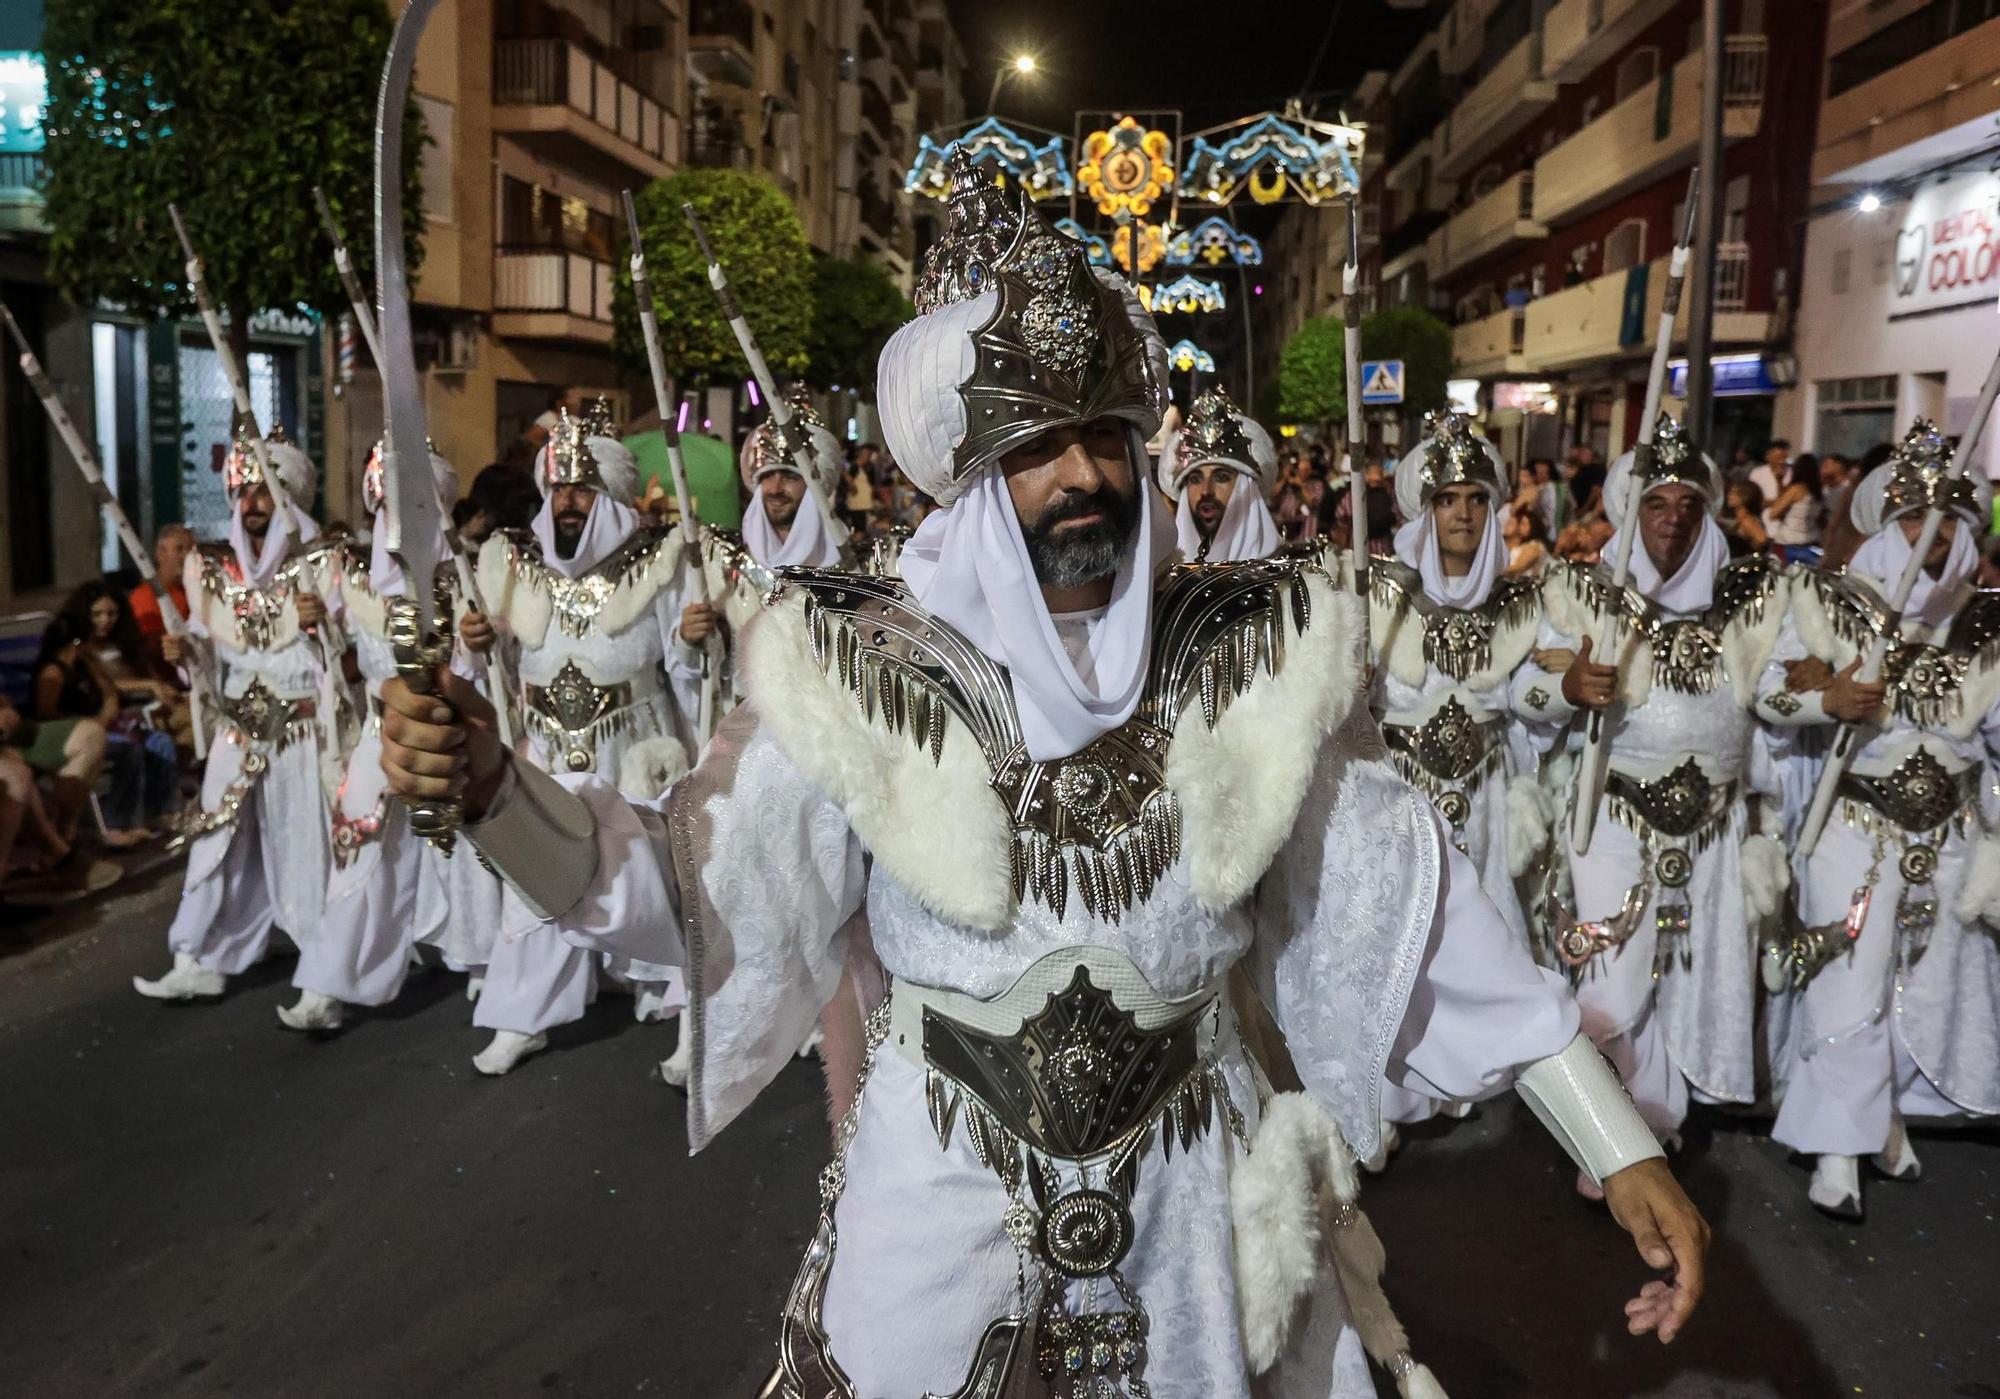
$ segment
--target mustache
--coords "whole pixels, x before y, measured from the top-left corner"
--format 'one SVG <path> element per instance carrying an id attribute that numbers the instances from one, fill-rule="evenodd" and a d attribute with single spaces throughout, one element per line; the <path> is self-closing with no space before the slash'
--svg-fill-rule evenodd
<path id="1" fill-rule="evenodd" d="M 554 517 L 555 522 L 559 527 L 580 529 L 586 524 L 588 517 L 586 513 L 570 511 L 557 513 Z"/>
<path id="2" fill-rule="evenodd" d="M 1108 487 L 1091 492 L 1067 491 L 1057 497 L 1045 508 L 1035 525 L 1036 531 L 1045 531 L 1060 523 L 1094 514 L 1116 521 L 1127 512 L 1127 497 Z"/>

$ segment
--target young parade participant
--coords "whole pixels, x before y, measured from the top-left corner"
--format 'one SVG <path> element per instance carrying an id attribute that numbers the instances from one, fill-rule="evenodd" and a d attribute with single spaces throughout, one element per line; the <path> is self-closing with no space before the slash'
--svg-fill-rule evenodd
<path id="1" fill-rule="evenodd" d="M 227 546 L 202 548 L 187 558 L 186 577 L 190 630 L 210 643 L 221 670 L 222 721 L 210 743 L 199 810 L 185 815 L 182 827 L 190 846 L 183 896 L 167 937 L 175 965 L 158 979 L 133 978 L 136 991 L 159 1000 L 220 995 L 227 980 L 263 958 L 275 926 L 303 946 L 319 928 L 329 864 L 328 795 L 323 774 L 337 769 L 351 716 L 341 675 L 344 652 L 324 601 L 333 585 L 335 545 L 297 502 L 313 500 L 316 471 L 306 454 L 274 432 L 266 450 L 293 505 L 280 513 L 249 442 L 239 439 L 225 462 L 225 484 L 233 507 Z M 170 634 L 161 639 L 165 658 L 179 664 L 186 642 Z"/>
<path id="2" fill-rule="evenodd" d="M 1236 409 L 1220 385 L 1203 392 L 1194 402 L 1184 426 L 1166 436 L 1159 458 L 1157 477 L 1161 489 L 1175 505 L 1175 534 L 1184 559 L 1218 563 L 1270 557 L 1281 545 L 1281 536 L 1264 497 L 1278 470 L 1275 450 L 1266 430 Z"/>
<path id="3" fill-rule="evenodd" d="M 1907 1118 L 2000 1114 L 2000 847 L 1992 837 L 1994 754 L 2000 747 L 2000 594 L 1977 590 L 1977 537 L 1989 521 L 1990 483 L 1945 475 L 1951 448 L 1932 423 L 1919 419 L 1888 461 L 1872 470 L 1851 492 L 1852 521 L 1865 539 L 1842 574 L 1811 574 L 1794 592 L 1789 619 L 1760 690 L 1759 712 L 1780 727 L 1861 724 L 1864 741 L 1838 789 L 1832 817 L 1799 868 L 1799 934 L 1766 954 L 1774 992 L 1792 986 L 1789 1032 L 1774 1048 L 1774 1074 L 1784 1090 L 1773 1138 L 1817 1159 L 1807 1193 L 1811 1205 L 1840 1219 L 1861 1220 L 1864 1210 L 1859 1163 L 1864 1156 L 1886 1177 L 1914 1181 L 1921 1167 L 1904 1126 Z M 1861 658 L 1887 626 L 1886 600 L 1904 570 L 1925 514 L 1935 504 L 1947 511 L 1890 646 L 1881 681 L 1865 683 L 1856 677 Z M 1823 662 L 1817 682 L 1795 663 L 1806 657 Z"/>
<path id="4" fill-rule="evenodd" d="M 1370 1394 L 1364 1345 L 1410 1386 L 1427 1382 L 1353 1252 L 1360 1218 L 1346 1210 L 1270 1267 L 1278 1218 L 1316 1218 L 1314 1176 L 1351 1204 L 1341 1140 L 1372 1148 L 1385 1077 L 1448 1097 L 1480 1097 L 1516 1080 L 1610 1197 L 1652 1267 L 1677 1269 L 1628 1305 L 1628 1328 L 1676 1335 L 1699 1294 L 1705 1229 L 1578 1024 L 1573 1002 L 1507 930 L 1424 803 L 1388 767 L 1360 696 L 1356 602 L 1301 560 L 1171 569 L 1167 520 L 1145 490 L 1143 445 L 1164 404 L 1164 350 L 1149 316 L 1014 192 L 1002 193 L 957 156 L 948 233 L 925 263 L 915 320 L 889 341 L 878 380 L 886 435 L 903 470 L 940 505 L 903 552 L 903 581 L 805 574 L 784 589 L 745 641 L 749 696 L 663 804 L 633 805 L 597 781 L 557 783 L 502 754 L 466 686 L 444 682 L 465 718 L 391 684 L 391 785 L 415 798 L 463 794 L 468 837 L 576 945 L 676 959 L 691 979 L 690 1141 L 698 1148 L 756 1097 L 834 992 L 845 958 L 840 929 L 863 903 L 891 989 L 870 1023 L 869 1066 L 822 1189 L 823 1215 L 782 1324 L 780 1395 L 1004 1394 L 1028 1380 L 1060 1395 L 1198 1394 L 1246 1399 L 1254 1384 L 1336 1397 Z M 1267 1098 L 1242 1050 L 1220 983 L 1245 959 L 1313 1097 Z"/>
<path id="5" fill-rule="evenodd" d="M 1787 880 L 1778 841 L 1775 793 L 1755 753 L 1754 693 L 1783 618 L 1784 577 L 1768 558 L 1731 560 L 1713 516 L 1724 498 L 1721 474 L 1675 422 L 1659 419 L 1648 475 L 1639 476 L 1632 452 L 1615 462 L 1604 489 L 1610 516 L 1624 520 L 1632 492 L 1640 493 L 1628 584 L 1614 594 L 1607 566 L 1563 566 L 1546 576 L 1540 650 L 1515 674 L 1513 700 L 1549 742 L 1583 709 L 1605 709 L 1609 770 L 1587 854 L 1576 855 L 1566 831 L 1555 837 L 1574 900 L 1553 910 L 1555 951 L 1574 973 L 1585 1028 L 1617 1068 L 1648 1124 L 1663 1141 L 1677 1141 L 1692 1089 L 1712 1101 L 1749 1102 L 1755 1098 L 1753 1036 L 1756 934 L 1776 910 Z M 1617 621 L 1603 656 L 1593 651 L 1607 612 Z M 1595 1196 L 1594 1183 L 1580 1176 L 1579 1191 Z"/>

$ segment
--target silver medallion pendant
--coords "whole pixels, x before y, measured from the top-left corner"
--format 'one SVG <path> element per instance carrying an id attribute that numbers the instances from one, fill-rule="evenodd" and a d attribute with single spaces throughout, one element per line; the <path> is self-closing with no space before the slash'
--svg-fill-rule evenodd
<path id="1" fill-rule="evenodd" d="M 1098 1277 L 1109 1273 L 1124 1259 L 1132 1243 L 1134 1225 L 1128 1206 L 1111 1194 L 1086 1188 L 1056 1198 L 1042 1217 L 1038 1243 L 1041 1254 L 1056 1271 L 1071 1279 Z"/>

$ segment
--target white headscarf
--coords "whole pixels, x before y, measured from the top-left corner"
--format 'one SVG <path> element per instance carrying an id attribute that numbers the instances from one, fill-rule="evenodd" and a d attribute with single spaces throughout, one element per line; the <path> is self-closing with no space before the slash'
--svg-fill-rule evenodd
<path id="1" fill-rule="evenodd" d="M 1693 616 L 1705 613 L 1712 604 L 1714 582 L 1717 572 L 1731 560 L 1727 540 L 1711 516 L 1703 514 L 1700 534 L 1684 562 L 1671 578 L 1662 580 L 1641 538 L 1634 540 L 1629 565 L 1629 582 L 1634 589 L 1669 615 Z M 1600 556 L 1606 560 L 1614 560 L 1620 543 L 1617 532 L 1604 545 Z"/>
<path id="2" fill-rule="evenodd" d="M 1269 558 L 1280 546 L 1280 535 L 1256 478 L 1240 473 L 1208 549 L 1205 561 L 1217 563 Z M 1182 554 L 1191 561 L 1197 557 L 1202 542 L 1188 492 L 1182 490 L 1175 512 L 1176 539 Z"/>
<path id="3" fill-rule="evenodd" d="M 1115 575 L 1110 602 L 1088 642 L 1093 683 L 1084 682 L 1058 634 L 1037 579 L 1005 479 L 996 468 L 975 473 L 953 504 L 930 515 L 902 548 L 900 562 L 903 579 L 928 611 L 963 634 L 976 648 L 1007 667 L 1030 759 L 1048 761 L 1071 755 L 1130 718 L 1142 694 L 1149 664 L 1153 582 L 1172 557 L 1173 543 L 1163 507 L 1138 474 L 1144 469 L 1143 440 L 1136 430 L 1128 434 L 1141 506 L 1132 548 Z"/>
<path id="4" fill-rule="evenodd" d="M 1394 551 L 1400 562 L 1419 571 L 1427 597 L 1440 606 L 1462 609 L 1476 608 L 1484 604 L 1503 571 L 1509 555 L 1500 524 L 1501 511 L 1489 493 L 1486 525 L 1469 571 L 1454 578 L 1445 574 L 1437 538 L 1434 509 L 1426 508 L 1400 527 L 1394 537 Z"/>
<path id="5" fill-rule="evenodd" d="M 1960 520 L 1940 576 L 1934 579 L 1926 569 L 1919 569 L 1904 614 L 1906 620 L 1934 630 L 1949 625 L 1964 603 L 1978 567 L 1978 548 L 1974 541 L 1975 531 Z M 1912 545 L 1894 519 L 1862 543 L 1848 564 L 1848 570 L 1871 580 L 1885 596 L 1894 588 L 1911 554 Z"/>
<path id="6" fill-rule="evenodd" d="M 293 541 L 303 544 L 316 540 L 321 532 L 318 524 L 295 505 L 288 511 L 275 507 L 260 547 L 250 539 L 239 510 L 232 513 L 228 537 L 246 581 L 259 588 L 268 587 L 290 552 Z"/>
<path id="7" fill-rule="evenodd" d="M 809 489 L 798 505 L 789 531 L 781 540 L 774 525 L 769 520 L 761 490 L 753 491 L 742 524 L 743 542 L 752 558 L 765 568 L 797 567 L 836 568 L 841 560 L 840 543 L 819 501 L 819 497 Z"/>
<path id="8" fill-rule="evenodd" d="M 544 562 L 564 577 L 574 579 L 589 572 L 618 550 L 639 526 L 640 518 L 634 507 L 595 491 L 585 525 L 573 555 L 567 559 L 559 556 L 556 546 L 553 500 L 548 496 L 532 522 L 532 532 L 540 545 Z"/>

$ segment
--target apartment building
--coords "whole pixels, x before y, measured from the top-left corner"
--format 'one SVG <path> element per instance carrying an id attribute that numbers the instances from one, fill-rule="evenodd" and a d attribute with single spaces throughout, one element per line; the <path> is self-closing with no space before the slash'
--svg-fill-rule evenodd
<path id="1" fill-rule="evenodd" d="M 1966 431 L 1980 386 L 2000 350 L 2000 177 L 1993 172 L 2000 145 L 2000 0 L 1839 0 L 1830 9 L 1818 134 L 1810 159 L 1812 189 L 1799 317 L 1797 384 L 1780 395 L 1778 426 L 1803 449 L 1854 456 L 1901 435 L 1916 416 L 1928 417 L 1955 435 Z M 1988 434 L 1980 465 L 2000 475 L 2000 440 Z"/>
<path id="2" fill-rule="evenodd" d="M 1516 458 L 1585 443 L 1610 456 L 1634 437 L 1666 269 L 1698 144 L 1703 82 L 1699 0 L 1459 0 L 1438 7 L 1438 25 L 1387 79 L 1374 133 L 1384 162 L 1363 184 L 1381 238 L 1370 255 L 1377 303 L 1424 305 L 1454 323 L 1455 393 L 1478 403 L 1488 428 Z M 1801 153 L 1811 148 L 1826 11 L 1819 0 L 1725 0 L 1723 231 L 1717 258 L 1715 346 L 1721 380 L 1714 448 L 1724 454 L 1769 435 L 1778 387 L 1793 373 L 1789 357 L 1808 185 Z"/>

